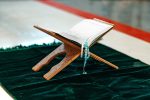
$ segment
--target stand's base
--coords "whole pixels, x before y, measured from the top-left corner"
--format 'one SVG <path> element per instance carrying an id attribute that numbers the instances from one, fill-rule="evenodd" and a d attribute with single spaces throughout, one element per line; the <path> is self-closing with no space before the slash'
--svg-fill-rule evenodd
<path id="1" fill-rule="evenodd" d="M 52 67 L 49 72 L 48 72 L 43 76 L 46 80 L 50 80 L 52 78 L 62 70 L 66 67 L 73 61 L 78 57 L 79 57 L 81 52 L 79 48 L 72 46 L 70 46 L 66 44 L 63 44 L 61 45 L 52 52 L 38 63 L 31 69 L 34 71 L 38 71 L 43 67 L 49 63 L 57 56 L 61 54 L 64 54 L 65 52 L 66 55 L 61 62 Z M 115 65 L 111 63 L 96 55 L 92 53 L 90 53 L 90 56 L 95 59 L 101 62 L 103 62 L 109 65 L 114 68 L 118 69 L 119 68 Z"/>
<path id="2" fill-rule="evenodd" d="M 43 67 L 49 63 L 57 56 L 61 54 L 64 54 L 65 52 L 66 55 L 61 62 L 51 68 L 49 72 L 46 73 L 43 77 L 47 80 L 49 80 L 62 70 L 66 67 L 80 55 L 80 49 L 75 47 L 69 46 L 67 44 L 63 44 L 61 45 L 52 52 L 37 64 L 31 69 L 34 71 L 38 71 Z"/>

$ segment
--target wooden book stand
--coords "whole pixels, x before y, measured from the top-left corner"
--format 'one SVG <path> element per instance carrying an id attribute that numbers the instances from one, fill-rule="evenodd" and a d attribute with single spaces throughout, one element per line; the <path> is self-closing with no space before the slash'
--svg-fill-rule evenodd
<path id="1" fill-rule="evenodd" d="M 65 38 L 54 32 L 50 31 L 47 30 L 37 26 L 33 26 L 36 28 L 46 33 L 63 42 L 63 44 L 62 44 L 58 47 L 52 52 L 43 59 L 32 68 L 33 71 L 39 71 L 43 66 L 48 64 L 49 63 L 57 56 L 61 54 L 64 54 L 65 52 L 66 55 L 61 62 L 52 67 L 49 72 L 48 72 L 43 76 L 46 80 L 50 80 L 52 78 L 62 70 L 66 67 L 73 61 L 78 57 L 80 56 L 81 52 L 81 47 L 75 44 L 69 40 Z M 116 69 L 118 69 L 118 66 L 115 65 L 100 57 L 95 54 L 90 52 L 90 57 L 91 57 L 99 61 L 100 62 L 102 62 Z"/>

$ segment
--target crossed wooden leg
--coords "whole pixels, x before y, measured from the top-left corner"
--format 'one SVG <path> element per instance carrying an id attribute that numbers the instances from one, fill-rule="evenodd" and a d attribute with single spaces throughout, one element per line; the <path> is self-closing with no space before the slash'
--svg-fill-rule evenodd
<path id="1" fill-rule="evenodd" d="M 52 52 L 47 56 L 43 59 L 31 69 L 34 71 L 38 71 L 43 67 L 49 63 L 57 56 L 61 54 L 65 53 L 66 55 L 61 62 L 52 67 L 49 72 L 46 73 L 43 77 L 47 80 L 49 80 L 62 70 L 66 67 L 80 55 L 80 49 L 78 48 L 73 47 L 69 46 L 67 44 L 63 44 L 61 45 Z"/>

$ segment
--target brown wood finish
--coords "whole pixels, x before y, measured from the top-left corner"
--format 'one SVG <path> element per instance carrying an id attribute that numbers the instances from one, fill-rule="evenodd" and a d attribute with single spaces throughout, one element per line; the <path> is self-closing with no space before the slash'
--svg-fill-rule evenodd
<path id="1" fill-rule="evenodd" d="M 81 54 L 81 48 L 77 45 L 73 43 L 69 40 L 61 36 L 54 32 L 50 31 L 47 30 L 37 26 L 33 26 L 36 28 L 50 35 L 63 42 L 63 44 L 61 45 L 48 55 L 38 63 L 31 69 L 34 71 L 38 71 L 43 67 L 49 63 L 57 56 L 61 54 L 64 54 L 65 52 L 66 55 L 61 62 L 52 67 L 49 72 L 48 72 L 43 76 L 46 80 L 50 80 L 52 78 L 62 70 L 66 67 L 73 61 Z M 93 53 L 90 52 L 90 56 L 95 59 L 108 65 L 113 68 L 118 69 L 118 66 L 117 66 L 102 58 Z"/>

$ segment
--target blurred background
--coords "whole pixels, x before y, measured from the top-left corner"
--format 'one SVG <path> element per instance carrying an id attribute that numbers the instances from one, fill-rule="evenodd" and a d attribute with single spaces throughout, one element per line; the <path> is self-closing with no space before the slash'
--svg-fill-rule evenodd
<path id="1" fill-rule="evenodd" d="M 103 16 L 110 19 L 126 24 L 143 30 L 149 32 L 150 32 L 150 0 L 55 0 L 57 1 L 68 5 L 85 11 L 96 14 L 97 15 Z"/>
<path id="2" fill-rule="evenodd" d="M 48 5 L 38 1 L 39 0 L 0 0 L 0 48 L 4 48 L 11 47 L 18 45 L 28 45 L 35 44 L 50 43 L 54 41 L 54 39 L 45 34 L 44 34 L 37 30 L 33 28 L 33 25 L 37 25 L 54 30 L 52 31 L 64 32 L 69 29 L 83 18 L 76 15 L 74 15 L 65 11 L 61 9 L 56 9 L 55 7 L 51 6 Z M 55 3 L 55 1 L 72 7 L 81 10 L 107 18 L 130 26 L 138 28 L 147 32 L 150 33 L 150 0 L 54 0 Z M 47 2 L 52 0 L 43 0 Z M 60 25 L 60 23 L 64 24 L 66 25 Z"/>

